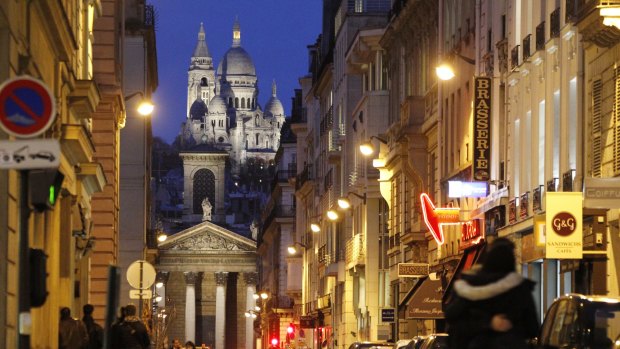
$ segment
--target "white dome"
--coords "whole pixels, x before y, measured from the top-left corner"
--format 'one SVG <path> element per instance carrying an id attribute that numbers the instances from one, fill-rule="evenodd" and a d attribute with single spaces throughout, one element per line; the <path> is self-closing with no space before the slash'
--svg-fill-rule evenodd
<path id="1" fill-rule="evenodd" d="M 265 107 L 265 117 L 283 116 L 284 114 L 284 110 L 283 106 L 281 102 L 276 96 L 272 96 L 268 101 Z"/>
<path id="2" fill-rule="evenodd" d="M 227 110 L 227 105 L 225 100 L 219 94 L 215 96 L 211 99 L 211 100 L 208 107 L 209 114 L 225 114 Z"/>
<path id="3" fill-rule="evenodd" d="M 224 77 L 231 75 L 237 75 L 256 76 L 256 71 L 255 66 L 250 56 L 241 46 L 237 47 L 233 47 L 228 50 L 221 61 L 218 66 L 217 73 L 219 76 Z"/>

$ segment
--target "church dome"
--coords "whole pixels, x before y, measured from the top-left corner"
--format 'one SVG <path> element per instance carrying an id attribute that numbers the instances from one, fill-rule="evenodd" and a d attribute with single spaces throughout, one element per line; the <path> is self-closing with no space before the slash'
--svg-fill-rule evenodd
<path id="1" fill-rule="evenodd" d="M 226 102 L 222 96 L 218 94 L 218 95 L 214 96 L 211 100 L 208 107 L 209 113 L 213 114 L 217 113 L 218 114 L 225 114 L 227 111 L 227 106 Z"/>
<path id="2" fill-rule="evenodd" d="M 202 120 L 202 118 L 206 115 L 207 111 L 207 106 L 202 99 L 196 99 L 193 103 L 190 108 L 189 117 L 192 120 Z"/>
<path id="3" fill-rule="evenodd" d="M 256 76 L 256 71 L 255 66 L 250 56 L 242 47 L 238 46 L 239 47 L 233 47 L 228 50 L 221 61 L 218 66 L 217 73 L 219 76 L 238 75 L 245 75 Z"/>
<path id="4" fill-rule="evenodd" d="M 276 94 L 276 85 L 275 80 L 272 84 L 272 95 L 265 106 L 265 116 L 267 117 L 284 116 L 284 110 L 283 106 L 281 102 L 278 98 Z"/>
<path id="5" fill-rule="evenodd" d="M 268 100 L 268 101 L 265 107 L 265 115 L 269 117 L 270 116 L 283 116 L 284 114 L 284 110 L 283 106 L 281 102 L 277 97 L 273 96 Z"/>

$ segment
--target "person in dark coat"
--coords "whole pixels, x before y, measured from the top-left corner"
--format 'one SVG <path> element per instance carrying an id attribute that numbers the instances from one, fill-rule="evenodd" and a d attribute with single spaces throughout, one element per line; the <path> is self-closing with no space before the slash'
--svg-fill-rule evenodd
<path id="1" fill-rule="evenodd" d="M 535 283 L 523 277 L 517 273 L 515 267 L 514 244 L 506 238 L 497 238 L 489 247 L 481 267 L 477 266 L 461 275 L 461 279 L 454 282 L 452 301 L 445 307 L 445 315 L 448 326 L 448 331 L 452 349 L 476 349 L 480 348 L 491 349 L 499 348 L 506 349 L 527 349 L 527 341 L 538 335 L 539 326 L 538 319 L 532 292 Z"/>
<path id="2" fill-rule="evenodd" d="M 82 321 L 87 331 L 89 339 L 88 344 L 83 349 L 99 349 L 103 348 L 103 336 L 104 334 L 102 326 L 96 323 L 92 315 L 94 310 L 94 306 L 90 304 L 83 305 L 83 316 Z"/>
<path id="3" fill-rule="evenodd" d="M 136 315 L 136 307 L 132 303 L 123 308 L 124 310 L 124 319 L 118 325 L 113 327 L 112 340 L 111 349 L 147 349 L 150 345 L 150 339 L 145 326 Z"/>

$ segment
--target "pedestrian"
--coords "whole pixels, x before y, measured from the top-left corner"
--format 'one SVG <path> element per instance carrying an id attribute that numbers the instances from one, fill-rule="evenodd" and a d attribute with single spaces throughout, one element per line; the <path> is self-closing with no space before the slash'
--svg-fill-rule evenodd
<path id="1" fill-rule="evenodd" d="M 87 331 L 88 337 L 89 339 L 87 344 L 83 349 L 99 349 L 103 348 L 103 328 L 93 320 L 95 319 L 92 316 L 94 309 L 93 305 L 89 304 L 83 305 L 83 316 L 82 321 Z"/>
<path id="2" fill-rule="evenodd" d="M 476 349 L 480 348 L 491 349 L 499 348 L 506 349 L 527 349 L 527 341 L 538 335 L 539 325 L 534 301 L 531 293 L 535 283 L 524 278 L 516 272 L 515 264 L 514 245 L 511 241 L 505 238 L 497 238 L 488 248 L 481 266 L 476 266 L 461 274 L 461 279 L 454 282 L 452 301 L 446 306 L 445 313 L 451 345 L 450 349 Z"/>
<path id="3" fill-rule="evenodd" d="M 196 348 L 195 344 L 191 341 L 187 341 L 185 344 L 185 349 L 196 349 Z"/>
<path id="4" fill-rule="evenodd" d="M 136 315 L 136 307 L 132 304 L 128 304 L 124 309 L 124 317 L 122 321 L 113 327 L 112 340 L 112 344 L 111 349 L 147 349 L 150 345 L 150 340 L 145 326 Z"/>
<path id="5" fill-rule="evenodd" d="M 173 340 L 172 349 L 182 349 L 182 346 L 180 340 L 177 338 L 176 338 Z"/>
<path id="6" fill-rule="evenodd" d="M 88 335 L 84 324 L 77 319 L 71 318 L 71 310 L 67 307 L 63 307 L 60 312 L 59 333 L 59 349 L 80 349 L 88 343 Z"/>

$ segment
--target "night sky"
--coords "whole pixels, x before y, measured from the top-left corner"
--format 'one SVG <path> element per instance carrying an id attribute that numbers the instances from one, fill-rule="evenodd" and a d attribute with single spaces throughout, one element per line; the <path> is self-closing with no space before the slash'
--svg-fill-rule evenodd
<path id="1" fill-rule="evenodd" d="M 207 44 L 213 59 L 215 69 L 232 43 L 232 28 L 236 16 L 241 28 L 241 45 L 251 56 L 256 67 L 259 85 L 258 102 L 264 107 L 271 94 L 271 80 L 276 79 L 278 98 L 282 101 L 286 115 L 290 115 L 293 90 L 299 87 L 298 78 L 308 73 L 307 46 L 314 43 L 320 33 L 322 0 L 150 0 L 156 11 L 156 30 L 159 84 L 153 99 L 156 104 L 156 109 L 153 115 L 153 134 L 171 143 L 179 132 L 181 123 L 186 119 L 187 72 L 192 54 L 196 44 L 200 23 L 204 24 Z"/>

